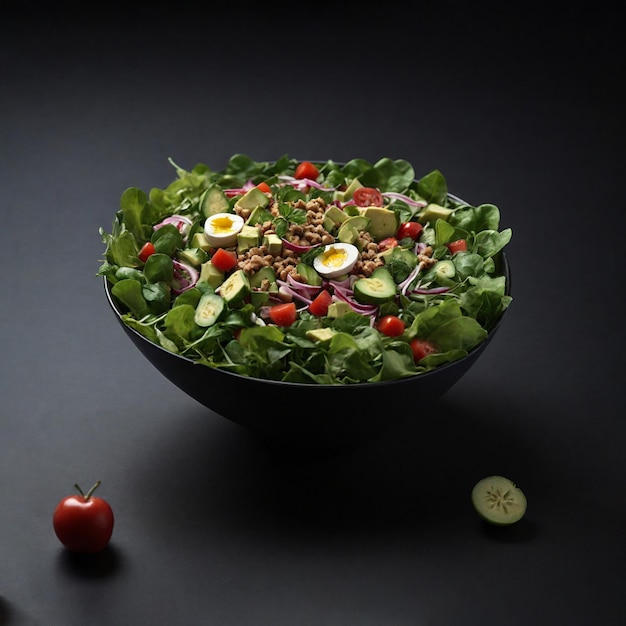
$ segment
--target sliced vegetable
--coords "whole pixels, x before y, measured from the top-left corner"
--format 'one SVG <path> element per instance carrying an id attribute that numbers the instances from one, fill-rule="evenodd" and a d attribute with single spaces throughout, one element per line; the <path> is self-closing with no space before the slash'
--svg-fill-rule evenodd
<path id="1" fill-rule="evenodd" d="M 299 163 L 295 170 L 294 177 L 297 179 L 310 179 L 314 181 L 318 178 L 319 174 L 319 170 L 314 164 L 309 161 L 304 161 Z"/>
<path id="2" fill-rule="evenodd" d="M 155 253 L 155 246 L 151 241 L 147 241 L 142 247 L 139 252 L 138 257 L 144 264 L 150 256 Z"/>
<path id="3" fill-rule="evenodd" d="M 213 325 L 217 320 L 223 311 L 225 303 L 224 299 L 215 293 L 204 293 L 200 299 L 196 308 L 194 320 L 198 326 L 205 327 Z"/>
<path id="4" fill-rule="evenodd" d="M 527 507 L 527 501 L 525 495 L 510 479 L 497 475 L 481 479 L 474 487 L 471 494 L 471 499 L 474 507 L 478 513 L 485 521 L 497 525 L 510 525 L 520 520 L 525 514 Z"/>
<path id="5" fill-rule="evenodd" d="M 219 295 L 232 306 L 237 306 L 242 305 L 244 301 L 250 293 L 250 283 L 246 274 L 240 269 L 229 276 L 222 284 L 219 288 Z"/>
<path id="6" fill-rule="evenodd" d="M 464 239 L 460 239 L 455 241 L 447 243 L 446 245 L 452 254 L 461 251 L 467 251 L 467 241 Z"/>
<path id="7" fill-rule="evenodd" d="M 358 187 L 353 194 L 353 199 L 356 205 L 362 207 L 374 206 L 379 207 L 383 207 L 383 198 L 382 194 L 378 189 L 371 187 Z"/>
<path id="8" fill-rule="evenodd" d="M 297 319 L 297 310 L 294 302 L 289 302 L 272 306 L 269 310 L 269 316 L 274 323 L 279 326 L 283 326 L 287 327 L 292 325 Z"/>
<path id="9" fill-rule="evenodd" d="M 358 302 L 365 304 L 380 304 L 392 300 L 396 294 L 396 285 L 392 276 L 388 269 L 384 267 L 379 267 L 372 273 L 371 277 L 365 278 L 361 278 L 355 282 L 353 288 L 354 296 Z"/>
<path id="10" fill-rule="evenodd" d="M 224 272 L 228 272 L 237 265 L 237 257 L 234 253 L 223 248 L 218 248 L 211 258 L 212 264 L 220 270 Z"/>
<path id="11" fill-rule="evenodd" d="M 327 289 L 323 289 L 313 300 L 309 306 L 309 312 L 315 316 L 319 317 L 327 315 L 329 306 L 332 302 L 332 296 Z"/>
<path id="12" fill-rule="evenodd" d="M 261 191 L 265 193 L 271 193 L 271 187 L 264 181 L 260 183 L 255 186 Z"/>
<path id="13" fill-rule="evenodd" d="M 393 237 L 388 237 L 378 242 L 378 248 L 380 252 L 382 252 L 388 249 L 398 246 L 399 242 L 397 238 Z"/>

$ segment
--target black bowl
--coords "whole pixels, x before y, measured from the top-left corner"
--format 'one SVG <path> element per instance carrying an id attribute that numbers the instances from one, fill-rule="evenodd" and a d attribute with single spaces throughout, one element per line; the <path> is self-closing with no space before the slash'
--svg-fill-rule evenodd
<path id="1" fill-rule="evenodd" d="M 109 304 L 128 337 L 155 368 L 169 380 L 190 396 L 219 415 L 263 436 L 300 442 L 315 441 L 342 441 L 356 439 L 408 418 L 405 401 L 399 404 L 398 398 L 419 398 L 420 413 L 424 404 L 436 400 L 450 389 L 470 368 L 482 354 L 493 338 L 502 321 L 504 312 L 491 329 L 486 339 L 462 359 L 440 366 L 432 371 L 399 380 L 349 385 L 326 385 L 287 383 L 248 377 L 199 364 L 188 358 L 172 353 L 153 343 L 123 322 L 121 310 L 110 292 L 110 287 L 105 277 L 104 285 Z M 505 254 L 501 254 L 500 259 L 507 286 L 506 293 L 510 295 L 510 269 Z"/>

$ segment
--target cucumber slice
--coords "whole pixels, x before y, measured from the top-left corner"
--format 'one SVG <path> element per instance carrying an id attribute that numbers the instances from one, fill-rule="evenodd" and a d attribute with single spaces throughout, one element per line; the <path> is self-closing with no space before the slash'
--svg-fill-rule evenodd
<path id="1" fill-rule="evenodd" d="M 204 216 L 208 218 L 210 216 L 219 213 L 228 212 L 229 208 L 229 202 L 227 197 L 219 185 L 213 184 L 206 189 L 200 200 L 200 206 Z"/>
<path id="2" fill-rule="evenodd" d="M 437 279 L 450 279 L 454 277 L 456 273 L 456 269 L 454 263 L 450 260 L 441 260 L 436 263 L 434 267 L 435 272 Z"/>
<path id="3" fill-rule="evenodd" d="M 196 308 L 194 320 L 200 327 L 207 327 L 213 325 L 218 319 L 224 308 L 224 300 L 219 295 L 212 293 L 205 293 L 200 299 Z"/>
<path id="4" fill-rule="evenodd" d="M 384 267 L 378 267 L 369 278 L 360 278 L 354 283 L 353 290 L 355 299 L 362 304 L 380 304 L 392 300 L 396 294 L 396 284 L 390 271 Z"/>
<path id="5" fill-rule="evenodd" d="M 502 476 L 495 475 L 484 478 L 477 483 L 472 490 L 471 499 L 474 507 L 479 515 L 488 522 L 497 525 L 510 525 L 520 520 L 526 512 L 527 502 L 525 495 L 511 480 Z"/>

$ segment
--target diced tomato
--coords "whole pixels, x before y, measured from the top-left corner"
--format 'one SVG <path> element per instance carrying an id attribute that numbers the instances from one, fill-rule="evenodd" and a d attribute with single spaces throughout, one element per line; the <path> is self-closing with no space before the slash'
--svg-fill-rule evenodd
<path id="1" fill-rule="evenodd" d="M 316 180 L 319 175 L 319 170 L 314 164 L 309 161 L 301 161 L 296 168 L 294 176 L 297 179 L 307 179 Z"/>
<path id="2" fill-rule="evenodd" d="M 405 324 L 402 319 L 394 315 L 386 315 L 379 320 L 376 326 L 379 331 L 383 334 L 390 337 L 396 337 L 402 335 L 405 329 Z"/>
<path id="3" fill-rule="evenodd" d="M 230 270 L 237 265 L 237 257 L 234 253 L 223 248 L 218 248 L 214 253 L 211 259 L 211 263 L 216 267 L 222 271 L 226 272 Z"/>
<path id="4" fill-rule="evenodd" d="M 398 246 L 399 244 L 398 240 L 394 237 L 389 237 L 381 240 L 378 244 L 378 248 L 380 252 L 384 251 L 391 248 Z"/>
<path id="5" fill-rule="evenodd" d="M 265 193 L 271 193 L 271 189 L 269 185 L 265 182 L 264 181 L 260 183 L 255 186 L 261 191 Z"/>
<path id="6" fill-rule="evenodd" d="M 410 343 L 414 358 L 415 362 L 418 362 L 426 356 L 433 353 L 437 351 L 436 346 L 431 342 L 425 339 L 414 338 Z"/>
<path id="7" fill-rule="evenodd" d="M 332 297 L 328 290 L 324 289 L 315 297 L 309 306 L 310 313 L 314 315 L 319 317 L 324 316 L 327 314 L 329 306 L 332 302 Z"/>
<path id="8" fill-rule="evenodd" d="M 446 244 L 451 253 L 453 254 L 460 251 L 467 251 L 467 241 L 464 239 L 460 239 Z"/>
<path id="9" fill-rule="evenodd" d="M 138 254 L 138 258 L 144 263 L 145 263 L 149 256 L 155 253 L 155 248 L 153 244 L 149 241 L 143 245 Z"/>
<path id="10" fill-rule="evenodd" d="M 290 326 L 296 321 L 297 315 L 296 306 L 294 302 L 289 302 L 280 304 L 272 306 L 269 310 L 269 316 L 272 321 L 279 326 Z"/>
<path id="11" fill-rule="evenodd" d="M 363 207 L 371 206 L 382 207 L 383 205 L 383 196 L 379 190 L 371 187 L 361 187 L 356 189 L 353 195 L 353 199 L 356 205 Z"/>
<path id="12" fill-rule="evenodd" d="M 412 221 L 401 223 L 396 234 L 398 239 L 410 238 L 414 240 L 418 240 L 423 230 L 423 226 L 418 222 Z"/>

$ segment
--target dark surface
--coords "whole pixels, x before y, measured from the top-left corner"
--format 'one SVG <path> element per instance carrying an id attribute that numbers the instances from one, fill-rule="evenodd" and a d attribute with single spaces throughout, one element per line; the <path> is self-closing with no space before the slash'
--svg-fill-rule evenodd
<path id="1" fill-rule="evenodd" d="M 238 6 L 202 11 L 174 2 L 169 16 L 155 10 L 61 10 L 45 13 L 8 4 L 0 21 L 0 184 L 3 220 L 0 241 L 2 275 L 0 465 L 0 625 L 376 625 L 622 625 L 626 536 L 626 427 L 621 408 L 624 376 L 623 254 L 624 212 L 624 53 L 618 17 L 600 5 L 554 15 L 509 3 L 502 17 L 493 9 L 461 11 L 439 4 L 409 15 L 387 3 L 367 13 L 362 5 L 246 10 Z M 420 174 L 439 168 L 453 191 L 471 202 L 495 202 L 514 233 L 509 249 L 515 298 L 504 324 L 475 367 L 436 404 L 426 410 L 418 397 L 398 397 L 389 413 L 406 412 L 407 419 L 352 447 L 296 453 L 266 445 L 245 429 L 208 411 L 160 375 L 128 340 L 111 313 L 96 273 L 103 249 L 97 227 L 109 228 L 124 188 L 164 186 L 175 176 L 167 157 L 188 168 L 201 161 L 219 169 L 235 151 L 263 161 L 287 153 L 298 158 L 406 158 Z M 97 559 L 72 558 L 52 533 L 52 511 L 77 481 L 85 489 L 96 481 L 117 515 L 112 544 Z M 470 506 L 473 483 L 494 472 L 512 478 L 529 498 L 526 518 L 508 529 L 486 528 Z M 286 412 L 279 398 L 233 398 L 253 411 L 263 406 Z M 320 411 L 368 411 L 368 406 L 328 407 L 320 397 Z"/>

